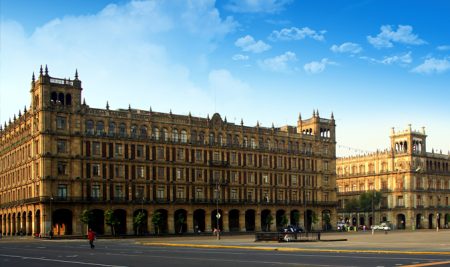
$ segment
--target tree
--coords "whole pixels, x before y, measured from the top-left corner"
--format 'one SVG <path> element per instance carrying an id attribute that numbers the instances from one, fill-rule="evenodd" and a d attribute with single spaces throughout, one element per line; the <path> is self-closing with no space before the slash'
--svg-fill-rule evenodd
<path id="1" fill-rule="evenodd" d="M 93 221 L 93 212 L 91 210 L 85 209 L 84 209 L 81 214 L 80 217 L 80 221 L 88 228 L 89 228 Z"/>
<path id="2" fill-rule="evenodd" d="M 266 226 L 267 231 L 270 231 L 270 228 L 273 223 L 273 218 L 271 214 L 268 214 L 265 220 Z"/>
<path id="3" fill-rule="evenodd" d="M 312 212 L 311 217 L 311 232 L 313 229 L 314 224 L 318 223 L 319 219 L 316 213 L 314 212 Z"/>
<path id="4" fill-rule="evenodd" d="M 155 229 L 155 233 L 158 234 L 159 234 L 160 227 L 162 222 L 162 214 L 158 211 L 154 213 L 152 217 L 152 224 L 154 225 Z"/>
<path id="5" fill-rule="evenodd" d="M 323 213 L 323 214 L 322 218 L 325 225 L 325 230 L 328 231 L 326 230 L 331 229 L 331 221 L 330 214 L 328 213 Z"/>
<path id="6" fill-rule="evenodd" d="M 286 227 L 288 223 L 288 219 L 286 215 L 287 214 L 283 214 L 283 216 L 281 218 L 281 223 L 280 221 L 281 226 Z"/>
<path id="7" fill-rule="evenodd" d="M 105 219 L 105 223 L 110 226 L 111 230 L 111 234 L 114 236 L 116 235 L 116 227 L 121 224 L 117 217 L 114 213 L 114 211 L 110 209 L 109 209 L 104 212 Z"/>
<path id="8" fill-rule="evenodd" d="M 183 230 L 183 227 L 185 223 L 185 218 L 183 214 L 181 213 L 179 213 L 177 219 L 177 224 L 179 225 L 180 229 L 179 233 L 182 234 Z"/>
<path id="9" fill-rule="evenodd" d="M 137 231 L 137 235 L 143 234 L 142 233 L 142 228 L 145 223 L 146 219 L 146 214 L 142 211 L 141 211 L 133 218 L 134 222 L 133 222 L 135 226 Z"/>

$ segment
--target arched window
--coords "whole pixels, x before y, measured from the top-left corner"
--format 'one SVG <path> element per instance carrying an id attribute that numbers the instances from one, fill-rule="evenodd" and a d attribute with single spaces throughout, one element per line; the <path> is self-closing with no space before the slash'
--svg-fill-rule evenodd
<path id="1" fill-rule="evenodd" d="M 63 93 L 59 93 L 58 97 L 58 101 L 56 101 L 60 104 L 64 105 L 64 99 L 65 101 L 64 96 L 64 94 Z"/>
<path id="2" fill-rule="evenodd" d="M 224 143 L 223 140 L 223 136 L 224 135 L 220 134 L 218 136 L 218 142 L 221 147 Z"/>
<path id="3" fill-rule="evenodd" d="M 142 138 L 146 138 L 147 136 L 147 127 L 143 125 L 142 127 L 141 125 L 140 132 L 140 137 Z"/>
<path id="4" fill-rule="evenodd" d="M 66 105 L 69 105 L 70 107 L 72 100 L 71 94 L 66 94 Z"/>
<path id="5" fill-rule="evenodd" d="M 255 149 L 256 147 L 256 143 L 254 138 L 251 138 L 250 141 L 250 145 L 252 149 Z"/>
<path id="6" fill-rule="evenodd" d="M 161 137 L 164 142 L 167 142 L 169 138 L 168 134 L 168 130 L 165 128 L 163 128 Z"/>
<path id="7" fill-rule="evenodd" d="M 125 123 L 121 123 L 119 126 L 119 136 L 121 137 L 125 137 L 126 135 L 126 127 Z"/>
<path id="8" fill-rule="evenodd" d="M 57 93 L 56 92 L 52 92 L 51 95 L 51 99 L 50 99 L 52 104 L 55 104 L 57 100 Z"/>
<path id="9" fill-rule="evenodd" d="M 186 130 L 182 130 L 181 133 L 181 142 L 183 143 L 187 143 L 187 134 Z"/>
<path id="10" fill-rule="evenodd" d="M 130 130 L 131 136 L 132 138 L 136 138 L 137 136 L 137 127 L 136 125 L 132 125 Z"/>
<path id="11" fill-rule="evenodd" d="M 196 143 L 197 141 L 197 133 L 194 129 L 192 132 L 191 130 L 191 143 Z"/>
<path id="12" fill-rule="evenodd" d="M 154 127 L 152 133 L 152 138 L 156 139 L 154 140 L 159 140 L 160 138 L 160 133 L 158 128 L 156 127 Z"/>
<path id="13" fill-rule="evenodd" d="M 172 141 L 174 142 L 178 142 L 179 140 L 178 130 L 177 129 L 173 129 L 172 132 Z"/>
<path id="14" fill-rule="evenodd" d="M 88 120 L 87 122 L 86 120 L 86 133 L 89 134 L 94 134 L 94 122 L 92 120 Z"/>
<path id="15" fill-rule="evenodd" d="M 243 147 L 248 147 L 248 138 L 245 136 L 244 135 L 243 142 Z"/>
<path id="16" fill-rule="evenodd" d="M 215 134 L 214 133 L 210 133 L 209 136 L 209 144 L 211 145 L 215 144 Z"/>
<path id="17" fill-rule="evenodd" d="M 200 132 L 199 135 L 199 142 L 200 144 L 204 144 L 205 139 L 204 132 Z"/>
<path id="18" fill-rule="evenodd" d="M 239 144 L 239 136 L 237 135 L 235 135 L 233 139 L 233 145 L 234 145 L 238 146 Z"/>
<path id="19" fill-rule="evenodd" d="M 101 134 L 100 135 L 104 133 L 104 122 L 102 121 L 98 121 L 96 126 L 96 130 L 97 134 Z"/>
<path id="20" fill-rule="evenodd" d="M 114 136 L 116 130 L 116 126 L 114 122 L 110 122 L 109 124 L 108 133 L 110 136 Z"/>

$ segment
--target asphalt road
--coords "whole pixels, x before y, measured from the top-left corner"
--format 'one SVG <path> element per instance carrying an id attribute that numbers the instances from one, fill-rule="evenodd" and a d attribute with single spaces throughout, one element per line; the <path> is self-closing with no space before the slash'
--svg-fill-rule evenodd
<path id="1" fill-rule="evenodd" d="M 187 248 L 137 245 L 133 239 L 110 240 L 97 240 L 95 249 L 90 249 L 87 240 L 50 240 L 16 239 L 0 239 L 0 267 L 19 266 L 29 267 L 34 266 L 106 266 L 110 267 L 129 266 L 160 266 L 164 267 L 175 266 L 211 266 L 218 267 L 223 266 L 244 267 L 255 266 L 373 266 L 377 267 L 384 266 L 450 266 L 450 255 L 419 255 L 387 254 L 342 253 L 308 252 L 260 251 L 237 249 Z"/>

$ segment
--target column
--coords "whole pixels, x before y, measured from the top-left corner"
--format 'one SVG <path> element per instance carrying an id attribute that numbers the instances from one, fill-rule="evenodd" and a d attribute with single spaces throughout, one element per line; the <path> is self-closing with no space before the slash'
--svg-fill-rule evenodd
<path id="1" fill-rule="evenodd" d="M 168 213 L 167 219 L 168 233 L 173 234 L 171 233 L 175 233 L 174 224 L 175 220 L 174 219 L 174 213 L 170 211 Z"/>
<path id="2" fill-rule="evenodd" d="M 242 232 L 246 232 L 246 231 L 245 210 L 243 211 L 245 212 L 240 212 L 239 215 L 239 223 L 240 231 Z"/>
<path id="3" fill-rule="evenodd" d="M 193 213 L 189 212 L 187 212 L 187 216 L 186 220 L 187 226 L 187 232 L 189 233 L 193 233 L 195 232 L 195 228 L 193 227 L 195 227 L 194 222 Z"/>
<path id="4" fill-rule="evenodd" d="M 226 211 L 222 210 L 222 218 L 223 228 L 223 232 L 227 232 L 231 231 L 229 229 L 229 216 L 228 211 Z"/>
<path id="5" fill-rule="evenodd" d="M 150 234 L 155 234 L 155 230 L 154 226 L 152 222 L 153 213 L 149 212 L 148 214 L 147 221 L 148 226 L 148 230 Z"/>
<path id="6" fill-rule="evenodd" d="M 133 218 L 133 213 L 132 209 L 128 209 L 127 211 L 126 222 L 126 234 L 129 235 L 134 235 Z"/>
<path id="7" fill-rule="evenodd" d="M 212 232 L 211 223 L 212 223 L 211 219 L 212 213 L 210 210 L 209 212 L 205 212 L 205 232 Z"/>
<path id="8" fill-rule="evenodd" d="M 255 214 L 255 231 L 257 231 L 257 232 L 262 230 L 261 223 L 261 215 L 260 211 L 256 211 Z"/>

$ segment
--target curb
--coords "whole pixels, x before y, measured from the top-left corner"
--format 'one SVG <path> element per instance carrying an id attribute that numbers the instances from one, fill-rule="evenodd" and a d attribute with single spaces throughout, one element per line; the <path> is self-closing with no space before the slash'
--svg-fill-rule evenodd
<path id="1" fill-rule="evenodd" d="M 252 250 L 265 251 L 271 251 L 294 252 L 316 252 L 339 253 L 359 253 L 382 254 L 396 254 L 419 255 L 450 255 L 450 251 L 444 251 L 440 252 L 436 251 L 412 251 L 390 250 L 351 250 L 329 249 L 289 248 L 285 247 L 267 247 L 249 246 L 227 245 L 217 245 L 195 244 L 184 243 L 184 244 L 167 243 L 147 242 L 135 242 L 138 244 L 149 246 L 181 247 L 198 248 L 238 249 Z"/>

